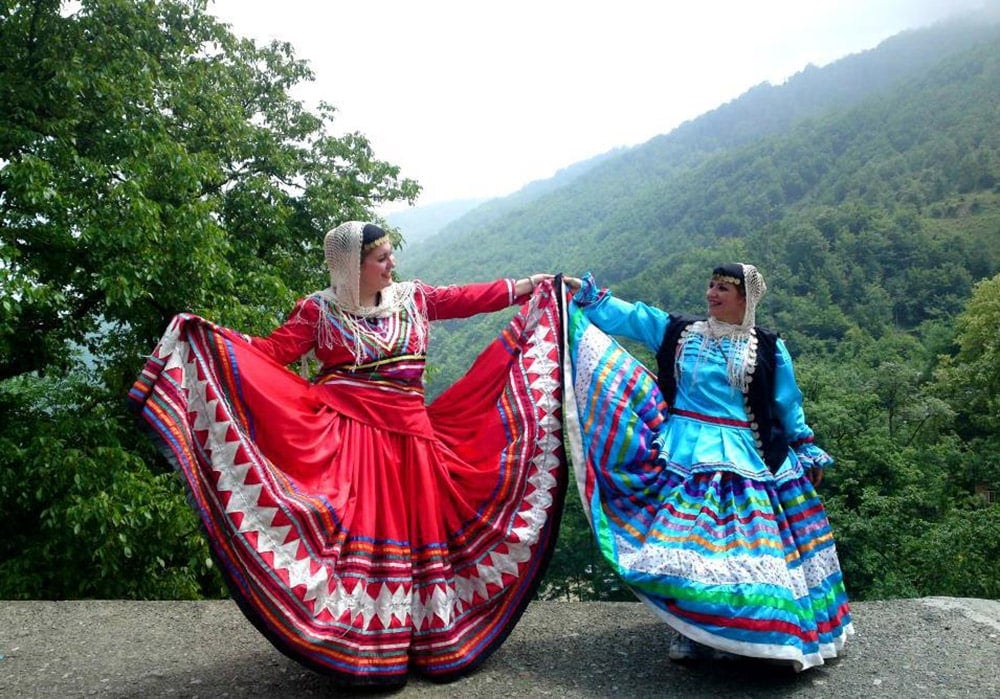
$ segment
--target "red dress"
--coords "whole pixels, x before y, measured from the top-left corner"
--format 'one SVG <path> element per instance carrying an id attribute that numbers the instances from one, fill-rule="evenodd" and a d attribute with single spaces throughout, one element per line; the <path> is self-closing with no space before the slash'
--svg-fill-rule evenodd
<path id="1" fill-rule="evenodd" d="M 410 668 L 439 680 L 452 679 L 474 668 L 507 637 L 537 587 L 555 540 L 566 477 L 561 435 L 558 308 L 551 285 L 543 283 L 462 379 L 425 408 L 422 380 L 427 321 L 498 310 L 516 301 L 511 280 L 443 288 L 414 283 L 417 313 L 402 311 L 374 320 L 359 346 L 318 294 L 300 301 L 286 323 L 266 338 L 249 338 L 191 315 L 178 316 L 161 340 L 130 395 L 165 452 L 183 474 L 231 590 L 244 613 L 281 650 L 309 666 L 357 684 L 401 684 Z M 324 367 L 312 384 L 284 367 L 311 350 Z M 354 361 L 357 345 L 365 355 Z"/>

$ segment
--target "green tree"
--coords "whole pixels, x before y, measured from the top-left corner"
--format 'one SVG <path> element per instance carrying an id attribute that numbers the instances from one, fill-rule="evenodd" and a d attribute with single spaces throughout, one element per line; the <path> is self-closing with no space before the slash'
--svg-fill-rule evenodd
<path id="1" fill-rule="evenodd" d="M 84 0 L 76 14 L 62 16 L 59 1 L 9 2 L 0 29 L 2 98 L 0 102 L 0 271 L 3 275 L 3 301 L 0 322 L 0 378 L 67 365 L 67 342 L 86 346 L 100 356 L 124 361 L 129 369 L 177 310 L 203 312 L 220 321 L 251 325 L 271 322 L 299 293 L 320 282 L 318 244 L 323 232 L 345 218 L 370 216 L 375 203 L 416 196 L 416 184 L 400 177 L 397 168 L 374 158 L 367 140 L 359 134 L 331 136 L 334 108 L 323 104 L 313 113 L 289 96 L 288 88 L 312 76 L 286 43 L 262 48 L 232 35 L 205 11 L 206 1 Z M 96 332 L 110 324 L 114 333 Z"/>
<path id="2" fill-rule="evenodd" d="M 943 357 L 934 378 L 934 391 L 949 403 L 957 415 L 956 428 L 967 449 L 973 456 L 965 473 L 966 485 L 970 488 L 984 483 L 996 490 L 1000 485 L 1000 274 L 976 284 L 970 300 L 956 322 L 956 343 L 958 350 L 955 355 Z"/>
<path id="3" fill-rule="evenodd" d="M 957 406 L 961 406 L 971 425 L 985 432 L 1000 429 L 1000 274 L 976 284 L 970 300 L 956 322 L 956 342 L 959 348 L 956 356 L 944 359 L 938 379 L 942 387 L 947 386 Z"/>
<path id="4" fill-rule="evenodd" d="M 418 185 L 375 156 L 363 134 L 334 135 L 334 107 L 323 104 L 311 110 L 289 96 L 289 89 L 313 76 L 286 43 L 261 47 L 237 37 L 208 13 L 205 0 L 83 0 L 70 10 L 57 0 L 0 2 L 0 446 L 0 486 L 6 534 L 0 548 L 7 596 L 188 596 L 219 591 L 206 567 L 204 542 L 187 543 L 195 529 L 174 475 L 153 453 L 124 410 L 124 395 L 172 314 L 187 310 L 249 332 L 269 330 L 299 295 L 323 285 L 321 242 L 323 232 L 344 219 L 372 219 L 378 203 L 416 198 Z M 63 577 L 45 568 L 46 557 L 65 556 Z"/>
<path id="5" fill-rule="evenodd" d="M 96 390 L 80 374 L 67 378 L 38 379 L 26 376 L 4 382 L 0 399 L 16 405 L 0 430 L 0 497 L 6 534 L 0 541 L 0 599 L 57 597 L 162 598 L 194 599 L 223 592 L 194 512 L 185 501 L 179 479 L 169 472 L 152 473 L 146 463 L 153 461 L 150 450 L 133 452 L 121 445 L 128 442 L 126 430 L 135 429 L 116 418 L 118 406 L 103 399 L 103 391 Z"/>

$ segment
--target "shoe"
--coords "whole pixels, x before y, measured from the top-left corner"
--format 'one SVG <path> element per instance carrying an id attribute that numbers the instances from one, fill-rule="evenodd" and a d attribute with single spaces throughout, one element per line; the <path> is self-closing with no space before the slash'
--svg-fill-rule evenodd
<path id="1" fill-rule="evenodd" d="M 685 661 L 696 660 L 710 657 L 711 653 L 710 649 L 700 644 L 685 636 L 678 634 L 672 640 L 668 650 L 668 656 L 671 661 Z"/>
<path id="2" fill-rule="evenodd" d="M 734 661 L 739 660 L 740 656 L 730 652 L 713 648 L 696 642 L 685 636 L 678 634 L 673 639 L 668 650 L 668 656 L 670 660 L 677 661 L 703 660 L 724 661 Z"/>

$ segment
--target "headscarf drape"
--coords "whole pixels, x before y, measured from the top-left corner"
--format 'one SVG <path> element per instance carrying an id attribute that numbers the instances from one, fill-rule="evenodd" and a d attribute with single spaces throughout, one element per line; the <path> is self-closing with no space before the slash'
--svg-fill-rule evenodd
<path id="1" fill-rule="evenodd" d="M 723 339 L 728 339 L 731 345 L 726 353 L 728 379 L 732 387 L 743 392 L 747 392 L 756 364 L 756 355 L 757 343 L 754 329 L 757 305 L 767 289 L 763 276 L 754 265 L 739 263 L 730 263 L 716 268 L 713 272 L 714 277 L 731 277 L 744 291 L 746 304 L 742 322 L 738 324 L 729 323 L 712 317 L 692 324 L 691 331 L 701 334 L 702 340 L 701 352 L 706 352 L 713 343 L 721 343 Z"/>
<path id="2" fill-rule="evenodd" d="M 365 362 L 365 354 L 363 348 L 366 342 L 379 345 L 382 339 L 377 323 L 369 323 L 370 319 L 386 318 L 399 313 L 409 313 L 414 320 L 421 353 L 426 350 L 426 322 L 417 300 L 418 286 L 412 282 L 395 282 L 380 292 L 374 306 L 363 306 L 360 301 L 360 276 L 366 227 L 374 239 L 382 230 L 374 224 L 357 221 L 350 221 L 341 224 L 327 233 L 324 239 L 324 253 L 330 276 L 330 286 L 317 294 L 323 306 L 318 329 L 318 343 L 328 347 L 338 342 L 350 343 L 354 350 L 355 366 Z M 334 317 L 342 332 L 336 333 L 335 326 L 324 317 L 327 313 Z"/>

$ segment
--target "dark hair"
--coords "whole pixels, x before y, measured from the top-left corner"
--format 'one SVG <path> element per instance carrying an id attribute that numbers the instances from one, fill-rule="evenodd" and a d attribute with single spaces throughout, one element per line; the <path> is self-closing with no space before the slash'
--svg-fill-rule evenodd
<path id="1" fill-rule="evenodd" d="M 374 224 L 366 223 L 362 229 L 361 254 L 361 261 L 363 261 L 367 254 L 387 242 L 390 242 L 390 237 L 382 228 Z"/>
<path id="2" fill-rule="evenodd" d="M 716 266 L 713 270 L 711 277 L 729 281 L 735 285 L 739 291 L 741 295 L 746 296 L 745 279 L 744 271 L 742 265 L 735 263 L 726 263 Z"/>
<path id="3" fill-rule="evenodd" d="M 386 232 L 380 227 L 372 223 L 368 223 L 363 227 L 362 234 L 362 248 L 366 248 L 373 243 L 386 236 Z"/>
<path id="4" fill-rule="evenodd" d="M 744 283 L 744 273 L 742 265 L 735 263 L 724 263 L 714 268 L 712 272 L 713 276 L 725 276 L 734 278 L 739 281 L 740 284 Z"/>

